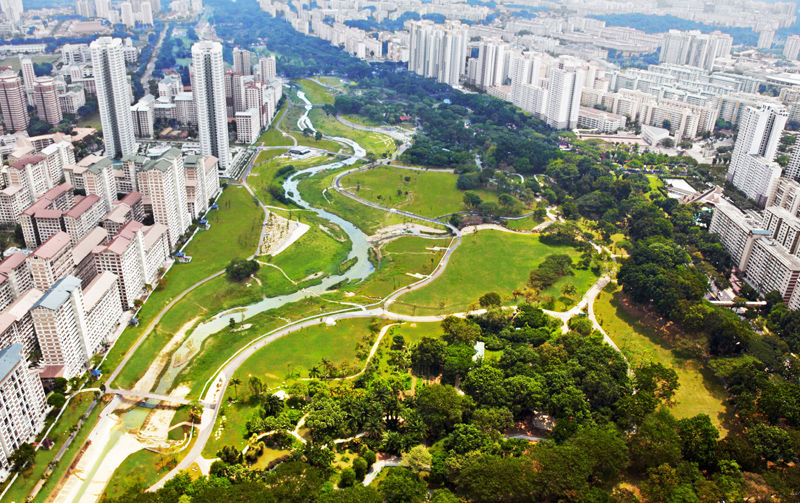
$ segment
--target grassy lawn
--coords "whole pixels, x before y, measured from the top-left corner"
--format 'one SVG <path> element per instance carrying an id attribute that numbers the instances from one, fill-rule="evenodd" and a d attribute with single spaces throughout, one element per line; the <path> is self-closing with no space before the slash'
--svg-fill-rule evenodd
<path id="1" fill-rule="evenodd" d="M 656 190 L 664 186 L 663 180 L 659 179 L 657 175 L 648 174 L 646 176 L 649 182 L 651 191 Z"/>
<path id="2" fill-rule="evenodd" d="M 341 117 L 350 122 L 356 124 L 372 127 L 379 127 L 383 123 L 374 121 L 367 117 L 362 115 L 352 114 L 342 114 Z"/>
<path id="3" fill-rule="evenodd" d="M 102 126 L 100 117 L 99 112 L 95 112 L 87 116 L 76 119 L 76 126 L 83 128 L 93 128 L 98 131 L 102 130 Z"/>
<path id="4" fill-rule="evenodd" d="M 360 369 L 376 334 L 372 331 L 373 319 L 353 319 L 338 322 L 335 326 L 328 326 L 323 324 L 303 329 L 279 339 L 258 351 L 237 370 L 236 374 L 244 383 L 253 375 L 260 376 L 268 387 L 274 387 L 297 378 L 308 378 L 308 370 L 315 366 L 322 368 L 320 362 L 325 359 L 337 366 L 345 365 L 355 372 Z M 377 327 L 389 322 L 378 321 Z"/>
<path id="5" fill-rule="evenodd" d="M 412 219 L 396 214 L 375 209 L 355 201 L 333 190 L 328 190 L 337 173 L 351 167 L 346 167 L 338 170 L 333 170 L 322 172 L 301 181 L 299 185 L 299 190 L 305 200 L 315 207 L 327 210 L 349 220 L 367 234 L 373 234 L 379 229 L 386 226 L 411 221 Z"/>
<path id="6" fill-rule="evenodd" d="M 104 496 L 108 498 L 117 498 L 123 496 L 128 489 L 138 486 L 146 488 L 155 483 L 177 464 L 181 458 L 183 453 L 175 454 L 160 454 L 143 449 L 128 456 L 116 469 L 104 492 Z"/>
<path id="7" fill-rule="evenodd" d="M 37 451 L 34 463 L 27 468 L 18 478 L 11 487 L 6 495 L 7 501 L 24 501 L 33 488 L 41 479 L 47 467 L 69 435 L 73 427 L 77 424 L 78 420 L 87 410 L 94 397 L 92 392 L 77 394 L 70 402 L 59 421 L 53 428 L 48 437 L 54 441 L 54 446 L 50 451 L 42 449 Z M 96 406 L 91 418 L 84 424 L 79 433 L 79 437 L 85 437 L 91 429 L 94 420 L 104 404 L 100 403 Z M 75 453 L 77 438 L 60 462 L 59 466 L 68 466 Z M 55 482 L 50 478 L 47 485 L 51 487 Z"/>
<path id="8" fill-rule="evenodd" d="M 720 431 L 721 436 L 725 435 L 727 430 L 721 425 L 726 412 L 725 405 L 726 395 L 724 389 L 702 362 L 682 357 L 666 344 L 663 338 L 654 330 L 621 307 L 619 290 L 612 290 L 610 285 L 597 297 L 594 308 L 597 317 L 604 329 L 634 366 L 649 362 L 657 362 L 674 369 L 678 376 L 680 385 L 675 396 L 675 403 L 671 408 L 672 413 L 679 418 L 692 417 L 701 413 L 709 414 L 712 422 Z"/>
<path id="9" fill-rule="evenodd" d="M 211 225 L 211 229 L 199 231 L 185 250 L 186 254 L 193 257 L 192 263 L 184 264 L 175 264 L 139 313 L 139 326 L 127 328 L 122 334 L 103 365 L 104 373 L 110 373 L 121 360 L 127 350 L 145 329 L 147 325 L 170 300 L 199 280 L 225 268 L 232 258 L 250 256 L 255 250 L 260 235 L 263 212 L 255 203 L 252 197 L 243 187 L 229 186 L 219 200 L 220 209 L 210 212 L 207 218 Z M 145 341 L 119 376 L 119 382 L 132 383 L 142 374 L 171 334 L 196 314 L 173 308 L 164 318 L 151 336 Z"/>
<path id="10" fill-rule="evenodd" d="M 292 165 L 298 170 L 322 164 L 330 163 L 335 161 L 335 157 L 326 155 L 309 157 L 304 159 L 298 159 L 288 156 L 283 156 L 287 150 L 269 150 L 260 152 L 247 179 L 249 185 L 264 204 L 269 206 L 288 207 L 288 206 L 275 199 L 271 194 L 269 190 L 273 182 L 275 176 L 280 168 L 287 165 Z"/>
<path id="11" fill-rule="evenodd" d="M 531 230 L 538 225 L 544 221 L 537 219 L 533 216 L 529 216 L 521 219 L 511 220 L 507 220 L 506 223 L 508 228 L 513 230 L 517 230 L 524 231 Z"/>
<path id="12" fill-rule="evenodd" d="M 202 453 L 205 458 L 213 457 L 222 446 L 231 444 L 241 448 L 246 444 L 244 425 L 257 406 L 246 401 L 248 395 L 247 384 L 249 377 L 255 375 L 261 377 L 267 386 L 273 388 L 282 386 L 284 382 L 308 376 L 308 369 L 314 366 L 319 366 L 323 357 L 334 365 L 349 364 L 360 370 L 362 365 L 376 334 L 372 329 L 373 319 L 355 319 L 340 322 L 333 326 L 318 325 L 285 336 L 260 349 L 239 368 L 235 375 L 242 383 L 235 389 L 228 387 L 227 397 L 239 397 L 236 403 L 225 405 L 214 427 L 214 431 Z M 378 326 L 389 322 L 378 321 Z"/>
<path id="13" fill-rule="evenodd" d="M 0 67 L 6 66 L 10 66 L 15 72 L 19 72 L 21 68 L 20 63 L 20 58 L 17 56 L 12 56 L 6 58 L 0 59 Z M 55 64 L 59 59 L 58 55 L 50 54 L 52 55 L 38 55 L 29 57 L 34 64 L 48 63 Z"/>
<path id="14" fill-rule="evenodd" d="M 461 245 L 452 256 L 444 273 L 437 279 L 425 287 L 402 296 L 390 306 L 391 311 L 405 314 L 426 315 L 466 311 L 475 304 L 480 296 L 491 291 L 499 293 L 508 303 L 513 301 L 511 294 L 514 289 L 524 287 L 531 271 L 550 254 L 566 254 L 577 260 L 579 252 L 573 248 L 564 246 L 551 246 L 540 243 L 538 236 L 515 234 L 501 231 L 485 230 L 464 236 Z M 554 297 L 556 310 L 563 310 L 575 304 L 596 279 L 590 271 L 574 269 L 574 276 L 565 276 L 542 293 Z M 561 287 L 569 283 L 575 286 L 577 292 L 570 298 L 561 296 Z"/>
<path id="15" fill-rule="evenodd" d="M 329 222 L 321 219 L 310 213 L 296 212 L 295 219 L 305 223 L 311 228 L 287 250 L 268 261 L 283 269 L 287 275 L 297 281 L 319 272 L 329 275 L 334 274 L 339 270 L 339 265 L 346 260 L 352 246 L 346 234 L 340 229 Z"/>
<path id="16" fill-rule="evenodd" d="M 342 88 L 346 85 L 344 81 L 338 77 L 328 76 L 319 76 L 315 79 L 328 86 L 338 88 Z"/>
<path id="17" fill-rule="evenodd" d="M 332 91 L 308 79 L 301 79 L 299 83 L 308 100 L 315 104 L 334 104 L 334 95 Z"/>
<path id="18" fill-rule="evenodd" d="M 364 301 L 374 301 L 384 297 L 397 289 L 420 280 L 406 273 L 413 273 L 425 275 L 430 274 L 439 262 L 444 250 L 430 250 L 429 248 L 439 247 L 446 248 L 451 239 L 434 240 L 410 236 L 396 239 L 384 244 L 381 248 L 381 259 L 380 264 L 375 272 L 363 282 L 351 288 L 357 295 L 365 297 Z"/>
<path id="19" fill-rule="evenodd" d="M 70 446 L 65 452 L 62 458 L 38 493 L 33 502 L 42 503 L 48 500 L 51 493 L 73 463 L 94 427 L 98 421 L 100 413 L 110 400 L 110 396 L 98 404 L 83 424 Z M 56 427 L 51 433 L 51 439 L 56 429 L 61 430 L 61 441 L 56 443 L 51 456 L 48 460 L 55 456 L 59 447 L 70 433 L 77 422 L 78 418 L 85 413 L 91 400 L 91 393 L 84 393 L 89 396 L 85 406 L 76 412 L 72 410 L 70 419 L 65 414 L 60 422 L 61 427 Z M 9 501 L 13 501 L 13 489 L 6 496 Z M 39 480 L 34 480 L 32 485 L 36 484 Z"/>
<path id="20" fill-rule="evenodd" d="M 320 108 L 314 107 L 309 114 L 309 116 L 316 129 L 325 134 L 330 136 L 350 138 L 360 144 L 368 153 L 372 153 L 379 157 L 385 154 L 389 154 L 394 151 L 396 147 L 392 138 L 386 135 L 358 130 L 348 127 L 336 120 L 335 117 L 329 116 Z"/>
<path id="21" fill-rule="evenodd" d="M 358 196 L 382 205 L 400 209 L 431 218 L 438 217 L 466 209 L 463 202 L 464 191 L 459 190 L 456 185 L 458 176 L 452 173 L 440 171 L 419 171 L 387 166 L 382 166 L 351 174 L 342 180 L 343 186 L 357 192 Z M 475 192 L 485 201 L 497 202 L 497 194 L 486 190 L 476 190 Z"/>

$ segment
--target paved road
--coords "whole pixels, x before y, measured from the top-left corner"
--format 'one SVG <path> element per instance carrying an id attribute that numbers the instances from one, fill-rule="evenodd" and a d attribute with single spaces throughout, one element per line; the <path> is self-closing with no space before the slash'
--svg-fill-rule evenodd
<path id="1" fill-rule="evenodd" d="M 152 74 L 159 52 L 169 26 L 165 26 L 162 30 L 154 48 L 149 61 L 141 77 L 140 82 L 147 95 L 148 90 L 148 82 Z"/>

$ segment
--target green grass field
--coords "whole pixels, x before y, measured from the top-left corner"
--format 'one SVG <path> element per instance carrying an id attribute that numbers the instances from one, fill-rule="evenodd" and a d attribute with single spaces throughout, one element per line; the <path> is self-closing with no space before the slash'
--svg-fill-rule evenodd
<path id="1" fill-rule="evenodd" d="M 110 373 L 121 360 L 125 352 L 142 333 L 148 324 L 170 300 L 196 282 L 224 268 L 232 258 L 249 256 L 255 252 L 261 229 L 263 212 L 245 188 L 237 186 L 229 186 L 218 201 L 220 208 L 209 213 L 210 230 L 200 230 L 185 250 L 186 254 L 193 257 L 192 263 L 184 264 L 175 264 L 139 313 L 139 326 L 127 328 L 120 337 L 103 365 L 104 373 Z M 174 309 L 166 314 L 152 335 L 147 338 L 118 378 L 118 382 L 133 383 L 142 374 L 163 345 L 175 331 L 198 313 L 188 313 L 181 309 Z"/>
<path id="2" fill-rule="evenodd" d="M 369 170 L 354 173 L 342 179 L 342 185 L 363 198 L 388 207 L 400 209 L 431 218 L 437 217 L 465 210 L 463 201 L 464 191 L 459 190 L 456 185 L 458 176 L 450 172 L 438 171 L 421 171 L 385 166 L 381 166 Z M 475 190 L 483 201 L 497 202 L 497 194 L 486 190 Z"/>
<path id="3" fill-rule="evenodd" d="M 47 467 L 72 431 L 79 419 L 87 410 L 94 397 L 92 392 L 77 394 L 71 401 L 57 424 L 53 428 L 48 436 L 54 441 L 54 447 L 50 450 L 39 449 L 36 454 L 34 463 L 23 471 L 5 495 L 6 501 L 23 501 L 41 479 Z M 53 473 L 57 478 L 50 477 L 44 487 L 52 488 L 72 458 L 77 452 L 82 441 L 87 437 L 104 405 L 100 403 L 95 408 L 90 418 L 81 428 L 78 435 Z"/>
<path id="4" fill-rule="evenodd" d="M 336 366 L 347 362 L 360 370 L 362 365 L 376 334 L 371 329 L 374 320 L 366 319 L 354 319 L 340 322 L 333 326 L 321 325 L 307 328 L 280 338 L 258 351 L 237 370 L 235 376 L 243 382 L 235 389 L 229 387 L 226 393 L 226 397 L 238 397 L 238 403 L 224 406 L 224 414 L 220 415 L 214 427 L 214 431 L 203 451 L 203 457 L 213 457 L 222 446 L 231 444 L 241 448 L 247 443 L 244 437 L 244 425 L 255 409 L 255 405 L 245 402 L 249 394 L 247 383 L 251 376 L 260 376 L 269 388 L 282 387 L 284 382 L 289 382 L 301 377 L 307 377 L 309 369 L 314 366 L 320 367 L 323 357 Z M 379 320 L 378 325 L 387 324 Z M 225 426 L 218 432 L 223 422 Z"/>
<path id="5" fill-rule="evenodd" d="M 491 230 L 483 230 L 477 233 L 464 236 L 461 245 L 452 256 L 444 273 L 434 281 L 421 289 L 405 294 L 389 307 L 391 311 L 405 314 L 428 315 L 466 311 L 485 293 L 495 291 L 507 302 L 513 302 L 512 291 L 525 286 L 530 272 L 550 254 L 566 254 L 571 256 L 575 262 L 580 253 L 572 247 L 550 246 L 540 243 L 538 236 Z M 574 269 L 574 276 L 564 276 L 542 294 L 554 297 L 556 310 L 563 310 L 575 304 L 594 282 L 596 278 L 590 271 Z M 575 285 L 576 293 L 569 298 L 562 297 L 561 289 L 564 284 Z"/>
<path id="6" fill-rule="evenodd" d="M 128 456 L 116 469 L 104 492 L 104 496 L 108 498 L 118 498 L 124 495 L 127 490 L 137 486 L 146 488 L 157 482 L 163 476 L 181 459 L 182 454 L 160 454 L 143 449 Z"/>
<path id="7" fill-rule="evenodd" d="M 359 296 L 363 296 L 365 301 L 375 301 L 384 297 L 397 289 L 420 280 L 408 274 L 413 273 L 425 275 L 430 274 L 439 262 L 444 250 L 430 250 L 429 248 L 439 247 L 444 248 L 448 246 L 450 239 L 435 240 L 409 236 L 396 239 L 384 244 L 381 248 L 381 258 L 380 265 L 374 273 L 363 282 L 350 288 L 354 292 Z"/>
<path id="8" fill-rule="evenodd" d="M 383 123 L 374 121 L 365 116 L 361 115 L 353 114 L 342 114 L 341 117 L 350 122 L 361 125 L 365 126 L 374 127 L 379 127 Z"/>
<path id="9" fill-rule="evenodd" d="M 345 82 L 341 78 L 337 77 L 329 76 L 317 76 L 316 79 L 326 85 L 332 87 L 338 88 L 342 88 L 345 86 Z"/>
<path id="10" fill-rule="evenodd" d="M 372 234 L 382 227 L 412 221 L 410 218 L 372 208 L 351 199 L 329 188 L 336 174 L 351 167 L 341 168 L 342 169 L 322 172 L 301 181 L 299 185 L 299 190 L 305 200 L 315 207 L 327 210 L 340 216 L 351 222 L 367 234 Z"/>
<path id="11" fill-rule="evenodd" d="M 299 83 L 308 100 L 315 104 L 334 104 L 334 95 L 332 91 L 308 79 L 301 79 Z"/>
<path id="12" fill-rule="evenodd" d="M 675 403 L 671 408 L 672 413 L 679 418 L 692 417 L 701 413 L 709 414 L 712 422 L 720 431 L 722 437 L 727 431 L 722 424 L 726 411 L 725 405 L 726 395 L 725 390 L 708 369 L 698 360 L 684 358 L 675 353 L 652 328 L 644 324 L 621 307 L 619 290 L 611 290 L 612 284 L 599 294 L 594 305 L 594 310 L 600 323 L 634 367 L 647 362 L 657 362 L 674 369 L 678 375 L 680 386 L 674 398 Z"/>
<path id="13" fill-rule="evenodd" d="M 283 155 L 288 151 L 282 149 L 278 150 L 266 150 L 260 152 L 247 179 L 248 184 L 265 205 L 286 208 L 290 207 L 271 196 L 269 189 L 278 170 L 283 166 L 292 165 L 298 170 L 322 164 L 330 163 L 335 161 L 335 157 L 326 155 L 315 156 L 304 159 L 297 159 Z"/>
<path id="14" fill-rule="evenodd" d="M 0 67 L 6 66 L 10 66 L 14 72 L 19 72 L 21 68 L 20 63 L 20 58 L 17 56 L 11 56 L 6 58 L 0 59 Z M 48 63 L 55 64 L 59 60 L 59 56 L 55 54 L 51 54 L 49 55 L 41 55 L 31 56 L 31 59 L 34 64 L 39 63 Z"/>
<path id="15" fill-rule="evenodd" d="M 318 131 L 330 136 L 350 138 L 358 143 L 368 152 L 380 157 L 385 154 L 387 155 L 394 151 L 396 147 L 392 138 L 386 135 L 358 130 L 348 127 L 336 120 L 335 117 L 329 116 L 319 107 L 314 107 L 309 114 L 309 117 Z"/>

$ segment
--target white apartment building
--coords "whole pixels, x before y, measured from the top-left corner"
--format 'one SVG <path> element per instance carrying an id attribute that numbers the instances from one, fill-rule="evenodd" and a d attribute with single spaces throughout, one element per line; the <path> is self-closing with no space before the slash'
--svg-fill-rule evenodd
<path id="1" fill-rule="evenodd" d="M 137 173 L 137 185 L 145 200 L 145 206 L 149 202 L 155 223 L 162 223 L 168 228 L 170 248 L 174 248 L 179 239 L 187 230 L 191 223 L 186 196 L 186 190 L 185 171 L 180 150 L 172 148 L 158 159 L 148 161 Z"/>
<path id="2" fill-rule="evenodd" d="M 148 94 L 144 96 L 135 104 L 130 107 L 130 111 L 134 130 L 134 135 L 139 138 L 153 138 L 154 134 L 154 126 L 155 116 L 154 112 L 155 100 L 153 96 Z"/>
<path id="3" fill-rule="evenodd" d="M 233 50 L 233 71 L 242 75 L 252 75 L 251 54 L 249 50 L 236 47 Z"/>
<path id="4" fill-rule="evenodd" d="M 194 96 L 192 92 L 179 92 L 174 99 L 174 103 L 176 108 L 175 113 L 175 118 L 181 126 L 198 125 L 197 116 L 197 110 L 194 104 Z"/>
<path id="5" fill-rule="evenodd" d="M 702 68 L 709 71 L 713 69 L 715 58 L 729 57 L 733 42 L 733 37 L 717 31 L 709 34 L 703 34 L 697 30 L 687 31 L 672 30 L 664 35 L 664 40 L 658 62 L 682 65 L 687 65 Z"/>
<path id="6" fill-rule="evenodd" d="M 197 112 L 198 134 L 200 142 L 201 154 L 205 156 L 213 156 L 219 159 L 219 168 L 223 171 L 227 171 L 231 166 L 231 159 L 227 123 L 223 56 L 221 43 L 210 41 L 199 41 L 192 46 L 193 80 L 193 93 Z"/>
<path id="7" fill-rule="evenodd" d="M 235 116 L 237 137 L 237 142 L 247 144 L 252 144 L 258 139 L 260 131 L 260 115 L 258 110 L 254 108 L 253 108 L 240 112 L 236 112 Z"/>
<path id="8" fill-rule="evenodd" d="M 594 108 L 580 107 L 578 115 L 578 127 L 595 130 L 604 133 L 611 133 L 616 131 L 625 127 L 626 123 L 626 119 L 623 115 L 615 114 Z"/>
<path id="9" fill-rule="evenodd" d="M 91 43 L 92 64 L 94 68 L 94 78 L 95 82 L 105 147 L 105 153 L 107 157 L 113 158 L 136 153 L 138 147 L 135 141 L 133 124 L 130 111 L 131 91 L 126 72 L 123 44 L 121 39 L 108 37 L 101 37 Z"/>
<path id="10" fill-rule="evenodd" d="M 20 344 L 26 357 L 31 355 L 34 351 L 38 350 L 38 343 L 34 329 L 31 310 L 43 293 L 36 289 L 30 289 L 17 299 L 0 314 L 0 348 L 4 348 L 14 344 Z"/>
<path id="11" fill-rule="evenodd" d="M 737 269 L 744 272 L 747 268 L 754 241 L 770 237 L 770 232 L 762 227 L 761 219 L 756 215 L 752 214 L 746 215 L 729 201 L 722 199 L 717 204 L 709 228 L 709 233 L 718 235 L 723 246 L 730 254 Z"/>
<path id="12" fill-rule="evenodd" d="M 103 158 L 88 166 L 83 173 L 83 185 L 87 195 L 97 195 L 102 201 L 103 211 L 106 212 L 110 211 L 117 198 L 118 191 L 112 163 L 109 158 Z"/>
<path id="13" fill-rule="evenodd" d="M 172 99 L 180 93 L 183 92 L 183 83 L 180 75 L 176 74 L 165 75 L 158 83 L 158 95 L 163 98 Z"/>
<path id="14" fill-rule="evenodd" d="M 73 84 L 68 86 L 67 85 L 67 90 L 58 94 L 58 100 L 62 113 L 75 115 L 78 113 L 78 109 L 86 104 L 86 100 L 84 88 L 81 84 Z"/>
<path id="15" fill-rule="evenodd" d="M 55 234 L 34 250 L 27 260 L 29 265 L 32 278 L 32 286 L 41 291 L 46 291 L 60 279 L 71 274 L 74 265 L 73 260 L 72 247 L 69 235 L 63 231 Z"/>
<path id="16" fill-rule="evenodd" d="M 739 133 L 733 151 L 729 168 L 726 176 L 734 185 L 759 204 L 764 205 L 781 174 L 781 167 L 773 161 L 783 129 L 788 117 L 786 110 L 780 107 L 766 105 L 757 108 L 749 106 L 744 112 L 739 127 Z"/>
<path id="17" fill-rule="evenodd" d="M 797 60 L 800 53 L 800 35 L 789 35 L 786 41 L 784 46 L 783 53 L 784 57 L 790 60 Z"/>
<path id="18" fill-rule="evenodd" d="M 112 333 L 122 313 L 117 277 L 106 270 L 98 275 L 85 289 L 81 289 L 81 281 L 73 276 L 66 276 L 54 284 L 35 305 L 32 311 L 34 323 L 42 354 L 42 360 L 48 375 L 70 378 L 82 373 L 85 365 Z"/>
<path id="19" fill-rule="evenodd" d="M 36 372 L 30 368 L 21 345 L 16 343 L 0 350 L 0 478 L 6 478 L 12 468 L 9 458 L 22 444 L 32 442 L 44 426 L 44 421 L 48 409 L 42 384 Z"/>
<path id="20" fill-rule="evenodd" d="M 27 261 L 27 255 L 19 252 L 15 252 L 4 259 L 0 264 L 0 276 L 4 276 L 8 281 L 13 298 L 17 299 L 33 287 L 32 278 L 29 265 Z"/>
<path id="21" fill-rule="evenodd" d="M 276 77 L 277 76 L 276 65 L 276 59 L 274 55 L 259 58 L 259 68 L 260 80 L 265 82 Z"/>
<path id="22" fill-rule="evenodd" d="M 191 218 L 197 219 L 207 211 L 209 206 L 209 201 L 216 197 L 220 189 L 217 163 L 217 159 L 213 157 L 204 157 L 196 155 L 189 155 L 184 160 L 184 165 L 186 172 L 187 208 Z"/>
<path id="23" fill-rule="evenodd" d="M 784 303 L 788 303 L 794 292 L 800 272 L 800 259 L 790 253 L 774 240 L 770 239 L 759 239 L 754 242 L 744 279 L 755 289 L 762 294 L 775 290 L 781 293 Z"/>
<path id="24" fill-rule="evenodd" d="M 580 61 L 566 57 L 560 57 L 555 65 L 551 68 L 548 83 L 548 97 L 543 118 L 547 124 L 556 129 L 572 129 L 577 126 L 582 90 L 586 73 Z"/>

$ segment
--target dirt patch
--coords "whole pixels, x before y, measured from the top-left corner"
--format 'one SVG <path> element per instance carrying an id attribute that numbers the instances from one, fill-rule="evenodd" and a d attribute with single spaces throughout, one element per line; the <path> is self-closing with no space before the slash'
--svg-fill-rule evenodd
<path id="1" fill-rule="evenodd" d="M 133 387 L 133 390 L 143 392 L 149 392 L 157 382 L 159 377 L 172 357 L 176 349 L 178 348 L 188 332 L 200 318 L 195 317 L 183 325 L 175 334 L 165 346 L 150 366 L 145 373 Z"/>

